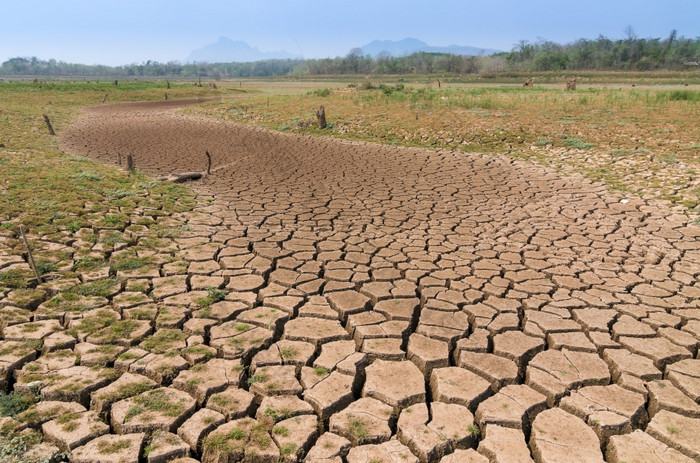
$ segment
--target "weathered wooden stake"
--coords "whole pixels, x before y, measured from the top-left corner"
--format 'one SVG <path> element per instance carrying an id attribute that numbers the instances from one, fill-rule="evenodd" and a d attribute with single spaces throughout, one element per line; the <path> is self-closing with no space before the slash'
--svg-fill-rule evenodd
<path id="1" fill-rule="evenodd" d="M 37 279 L 38 283 L 41 284 L 42 282 L 41 276 L 35 263 L 33 257 L 29 244 L 24 231 L 23 227 L 20 226 L 20 230 L 25 246 L 27 250 L 29 263 L 33 270 Z"/>
<path id="2" fill-rule="evenodd" d="M 321 105 L 319 109 L 316 112 L 317 122 L 320 129 L 324 129 L 327 125 L 326 120 L 325 109 L 323 105 Z"/>
<path id="3" fill-rule="evenodd" d="M 438 86 L 440 89 L 441 85 L 441 82 L 439 78 L 437 80 Z"/>
<path id="4" fill-rule="evenodd" d="M 108 94 L 105 94 L 102 100 L 103 105 L 104 104 L 108 96 Z"/>
<path id="5" fill-rule="evenodd" d="M 122 157 L 121 153 L 118 153 L 118 164 L 121 168 L 122 164 Z"/>
<path id="6" fill-rule="evenodd" d="M 211 168 L 212 162 L 210 152 L 209 154 L 208 150 L 205 150 L 205 152 L 207 159 L 207 167 L 206 171 L 207 175 L 210 175 L 211 173 Z"/>
<path id="7" fill-rule="evenodd" d="M 168 81 L 166 81 L 167 85 L 167 89 L 170 89 L 170 82 Z"/>
<path id="8" fill-rule="evenodd" d="M 46 124 L 48 128 L 49 132 L 52 136 L 55 136 L 56 135 L 53 128 L 48 116 L 45 114 L 43 114 L 43 117 Z"/>
<path id="9" fill-rule="evenodd" d="M 131 173 L 135 172 L 135 166 L 132 154 L 128 154 L 127 157 L 127 170 L 130 174 Z"/>
<path id="10" fill-rule="evenodd" d="M 266 106 L 269 106 L 270 102 L 270 100 L 268 96 Z"/>
<path id="11" fill-rule="evenodd" d="M 168 100 L 168 96 L 167 91 L 164 96 L 164 99 L 167 100 Z"/>

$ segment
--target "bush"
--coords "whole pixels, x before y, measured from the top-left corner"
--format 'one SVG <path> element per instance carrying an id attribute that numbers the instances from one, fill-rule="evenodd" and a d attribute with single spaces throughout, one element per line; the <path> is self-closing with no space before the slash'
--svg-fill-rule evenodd
<path id="1" fill-rule="evenodd" d="M 398 84 L 395 86 L 389 86 L 382 84 L 378 87 L 382 90 L 385 95 L 390 95 L 395 92 L 401 92 L 405 90 L 405 86 L 402 84 Z"/>
<path id="2" fill-rule="evenodd" d="M 369 80 L 364 80 L 359 86 L 360 89 L 365 90 L 370 90 L 378 88 Z"/>

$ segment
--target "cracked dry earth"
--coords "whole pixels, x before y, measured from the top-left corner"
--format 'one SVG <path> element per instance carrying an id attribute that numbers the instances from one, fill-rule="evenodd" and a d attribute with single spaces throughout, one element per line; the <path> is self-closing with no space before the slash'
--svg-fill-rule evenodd
<path id="1" fill-rule="evenodd" d="M 198 192 L 199 207 L 167 219 L 183 232 L 160 251 L 165 262 L 174 255 L 188 264 L 179 270 L 165 264 L 145 272 L 124 272 L 112 297 L 94 303 L 86 317 L 136 321 L 121 337 L 69 335 L 70 317 L 40 317 L 32 336 L 43 340 L 43 351 L 6 353 L 21 336 L 23 323 L 4 327 L 0 361 L 14 390 L 37 386 L 43 399 L 20 417 L 76 462 L 159 462 L 188 457 L 210 463 L 300 461 L 317 463 L 490 462 L 700 462 L 700 229 L 662 204 L 610 195 L 602 185 L 495 156 L 417 150 L 288 135 L 181 115 L 172 104 L 131 104 L 93 108 L 62 136 L 62 149 L 113 164 L 118 154 L 133 153 L 138 168 L 155 175 L 205 169 L 204 149 L 213 153 L 213 174 L 191 186 Z M 200 301 L 218 287 L 211 305 Z M 27 376 L 41 370 L 45 377 Z"/>

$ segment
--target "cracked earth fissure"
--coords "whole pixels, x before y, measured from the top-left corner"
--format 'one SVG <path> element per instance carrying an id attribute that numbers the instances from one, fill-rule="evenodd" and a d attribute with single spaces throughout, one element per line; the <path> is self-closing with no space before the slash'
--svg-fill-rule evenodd
<path id="1" fill-rule="evenodd" d="M 155 274 L 137 278 L 149 286 L 151 295 L 126 309 L 117 307 L 117 297 L 134 283 L 129 276 L 101 308 L 125 319 L 129 311 L 154 307 L 148 328 L 103 365 L 115 369 L 107 380 L 88 374 L 76 385 L 61 378 L 83 342 L 105 342 L 91 336 L 12 365 L 0 355 L 15 389 L 27 387 L 36 368 L 46 373 L 41 388 L 62 388 L 61 397 L 79 402 L 128 372 L 157 383 L 159 397 L 138 389 L 109 403 L 104 420 L 112 422 L 110 410 L 135 397 L 147 408 L 157 399 L 170 403 L 170 414 L 159 409 L 143 412 L 151 421 L 139 421 L 137 441 L 154 443 L 156 429 L 198 440 L 193 447 L 183 441 L 174 454 L 206 461 L 298 461 L 348 463 L 454 460 L 464 446 L 477 450 L 468 458 L 510 451 L 508 446 L 493 446 L 488 435 L 508 435 L 520 450 L 526 444 L 534 461 L 567 461 L 569 447 L 593 461 L 633 461 L 637 441 L 681 462 L 700 456 L 699 419 L 660 409 L 647 425 L 617 413 L 615 404 L 575 396 L 596 411 L 585 419 L 559 407 L 564 398 L 578 408 L 572 392 L 621 386 L 649 407 L 647 384 L 668 377 L 680 394 L 700 403 L 697 354 L 700 332 L 700 230 L 666 204 L 608 193 L 603 185 L 498 156 L 412 149 L 283 134 L 183 115 L 172 102 L 91 108 L 60 136 L 62 150 L 115 165 L 119 154 L 133 153 L 138 168 L 155 176 L 195 170 L 203 165 L 205 149 L 214 154 L 212 173 L 191 185 L 198 197 L 193 211 L 169 216 L 171 226 L 186 225 L 161 254 L 186 262 L 184 273 L 171 275 L 163 263 Z M 34 316 L 32 330 L 45 341 L 59 338 L 72 324 L 67 317 L 55 325 Z M 202 409 L 228 410 L 224 424 L 208 426 L 197 413 Z M 207 307 L 198 305 L 207 288 L 219 288 L 226 296 Z M 142 340 L 159 333 L 173 337 L 161 352 Z M 3 328 L 3 344 L 21 336 L 22 323 Z M 51 432 L 60 448 L 74 441 Z M 84 448 L 98 435 L 79 435 Z M 445 412 L 460 417 L 460 423 L 445 421 Z M 193 397 L 194 405 L 179 394 L 180 387 Z M 182 331 L 181 337 L 163 331 L 166 326 Z M 629 343 L 638 335 L 655 342 Z M 230 403 L 214 393 L 238 397 Z M 339 436 L 327 429 L 333 419 Z"/>

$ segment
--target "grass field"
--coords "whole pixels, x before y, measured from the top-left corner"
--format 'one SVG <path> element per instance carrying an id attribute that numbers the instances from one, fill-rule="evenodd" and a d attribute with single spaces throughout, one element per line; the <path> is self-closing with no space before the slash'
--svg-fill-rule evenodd
<path id="1" fill-rule="evenodd" d="M 700 92 L 695 85 L 686 88 L 681 83 L 697 79 L 697 75 L 677 74 L 603 74 L 579 77 L 585 83 L 575 92 L 565 92 L 560 84 L 536 84 L 533 89 L 503 82 L 524 80 L 522 75 L 441 78 L 440 88 L 436 79 L 423 76 L 376 80 L 343 76 L 326 81 L 277 79 L 218 82 L 219 89 L 194 87 L 191 83 L 173 83 L 169 90 L 165 82 L 75 82 L 22 82 L 0 83 L 0 144 L 2 180 L 0 184 L 0 231 L 19 252 L 18 227 L 21 223 L 32 234 L 50 239 L 68 236 L 87 225 L 118 226 L 133 209 L 149 205 L 143 198 L 161 198 L 166 207 L 183 207 L 191 193 L 184 188 L 154 182 L 59 152 L 56 138 L 49 135 L 41 115 L 48 114 L 57 132 L 66 127 L 82 106 L 114 102 L 162 99 L 167 91 L 170 99 L 217 95 L 232 97 L 191 107 L 187 111 L 222 119 L 265 126 L 271 129 L 393 144 L 465 151 L 505 153 L 514 158 L 530 160 L 606 182 L 612 188 L 670 200 L 697 214 L 700 188 Z M 314 110 L 324 104 L 330 124 L 326 130 L 318 130 L 314 123 Z M 561 80 L 562 76 L 536 76 L 536 82 Z M 62 267 L 55 258 L 46 269 Z M 632 81 L 648 83 L 632 88 Z"/>
<path id="2" fill-rule="evenodd" d="M 400 145 L 477 152 L 505 153 L 516 159 L 530 160 L 606 182 L 611 188 L 671 200 L 695 214 L 700 197 L 700 91 L 696 85 L 686 86 L 682 82 L 698 80 L 696 74 L 658 75 L 614 74 L 579 76 L 578 91 L 567 93 L 561 83 L 567 76 L 539 76 L 533 89 L 503 82 L 523 79 L 521 75 L 501 76 L 499 83 L 490 83 L 490 78 L 464 83 L 458 78 L 442 78 L 439 88 L 436 78 L 391 79 L 379 80 L 363 79 L 322 82 L 258 81 L 229 82 L 228 87 L 248 89 L 248 93 L 235 99 L 209 103 L 188 109 L 192 112 L 222 119 L 265 126 L 274 130 L 332 136 Z M 326 130 L 316 129 L 314 112 L 321 105 L 325 106 L 329 124 Z M 559 83 L 537 84 L 541 81 L 553 82 L 558 79 Z"/>
<path id="3" fill-rule="evenodd" d="M 49 115 L 58 134 L 78 116 L 81 107 L 113 102 L 163 99 L 166 91 L 170 99 L 224 95 L 226 99 L 187 108 L 188 112 L 215 118 L 263 126 L 280 131 L 467 152 L 487 152 L 545 164 L 566 171 L 576 172 L 603 181 L 616 190 L 672 200 L 685 212 L 698 214 L 700 197 L 700 90 L 682 85 L 683 76 L 662 76 L 632 88 L 639 78 L 629 75 L 622 85 L 615 84 L 614 79 L 582 84 L 576 92 L 564 92 L 560 83 L 537 84 L 533 89 L 506 82 L 477 83 L 443 79 L 439 88 L 435 79 L 419 78 L 381 81 L 346 77 L 328 81 L 245 80 L 217 83 L 218 89 L 177 82 L 168 89 L 165 82 L 123 82 L 119 84 L 88 82 L 0 82 L 0 299 L 2 310 L 0 321 L 5 343 L 8 326 L 26 337 L 21 344 L 5 346 L 3 355 L 18 353 L 19 358 L 44 347 L 38 330 L 46 329 L 103 345 L 85 354 L 103 354 L 91 368 L 101 370 L 101 378 L 116 379 L 111 367 L 119 349 L 113 344 L 117 339 L 138 342 L 134 330 L 147 319 L 160 331 L 139 345 L 153 353 L 189 353 L 203 362 L 217 351 L 210 346 L 189 343 L 189 333 L 164 325 L 187 319 L 214 317 L 214 305 L 227 297 L 229 278 L 217 280 L 220 260 L 209 273 L 219 287 L 201 285 L 194 313 L 156 306 L 175 285 L 179 294 L 192 293 L 194 277 L 204 276 L 189 270 L 197 251 L 185 258 L 172 238 L 191 231 L 219 206 L 201 209 L 196 220 L 188 225 L 178 213 L 190 210 L 206 201 L 186 187 L 160 182 L 138 172 L 130 173 L 60 152 L 56 138 L 48 133 L 41 114 Z M 31 463 L 53 459 L 26 457 L 27 450 L 44 438 L 38 430 L 21 431 L 18 424 L 5 420 L 0 431 L 0 454 L 10 460 Z M 694 297 L 692 255 L 685 262 L 674 256 L 673 280 L 662 280 L 690 307 Z M 8 381 L 0 388 L 0 419 L 18 416 L 40 397 L 19 388 L 7 393 Z M 427 268 L 431 268 L 435 253 L 442 254 L 441 235 L 419 226 L 416 233 L 425 237 L 425 249 L 418 239 L 405 240 L 406 256 L 419 254 Z M 57 376 L 33 370 L 52 356 L 47 349 L 40 360 L 26 364 L 14 383 L 28 386 L 38 380 L 58 381 Z M 263 228 L 230 248 L 264 254 L 270 242 Z M 42 284 L 33 283 L 19 229 L 25 228 L 40 274 L 54 274 Z M 521 232 L 503 235 L 476 254 L 521 258 L 516 253 L 491 250 L 503 249 L 501 240 L 529 238 Z M 321 261 L 289 232 L 290 244 L 310 256 L 307 272 L 330 279 L 332 270 L 321 274 Z M 341 244 L 348 262 L 363 254 L 354 233 L 340 232 L 326 246 L 343 234 L 351 247 Z M 569 244 L 554 251 L 566 258 L 578 252 L 580 237 L 566 234 Z M 323 131 L 314 126 L 314 110 L 324 104 L 331 124 Z M 432 221 L 442 230 L 450 223 L 437 200 Z M 88 366 L 78 348 L 59 348 L 63 355 L 76 355 L 69 365 Z M 380 259 L 398 266 L 380 267 L 398 271 L 400 261 L 386 244 L 387 258 L 376 252 Z M 641 244 L 630 240 L 631 247 L 650 246 L 645 259 L 653 256 L 657 242 L 641 236 Z M 66 395 L 82 387 L 76 375 L 61 385 Z M 593 217 L 591 228 L 608 234 L 615 226 Z M 271 278 L 253 299 L 278 294 Z M 500 284 L 512 272 L 480 268 Z M 271 214 L 279 213 L 275 195 L 262 191 Z M 618 236 L 626 239 L 641 228 L 627 228 L 622 220 Z M 174 370 L 168 365 L 157 373 L 169 383 Z M 620 254 L 636 258 L 639 249 L 610 256 L 612 268 Z M 486 290 L 486 280 L 469 273 L 474 285 Z M 399 221 L 386 214 L 387 236 Z M 305 266 L 291 257 L 278 268 L 291 273 L 284 265 Z M 566 217 L 567 223 L 583 229 L 588 222 Z M 571 259 L 573 269 L 587 268 L 588 261 Z M 369 274 L 364 265 L 356 274 L 369 282 Z M 254 207 L 247 213 L 257 221 L 261 209 Z M 624 265 L 624 276 L 632 279 L 632 264 Z M 418 371 L 416 385 L 423 391 L 424 376 Z M 450 275 L 450 267 L 436 268 L 435 274 Z M 431 274 L 432 283 L 426 294 L 442 282 Z M 308 236 L 308 225 L 298 227 L 300 237 Z M 142 393 L 141 386 L 127 390 L 129 396 Z M 133 309 L 123 320 L 120 311 L 128 305 Z M 187 339 L 188 348 L 179 350 L 172 347 Z M 489 292 L 506 291 L 503 287 L 490 284 Z M 192 235 L 189 245 L 193 249 L 201 236 Z M 234 329 L 245 332 L 250 325 L 239 323 Z M 689 231 L 687 237 L 673 240 L 692 242 L 693 236 Z M 619 240 L 610 243 L 609 250 L 620 248 Z M 415 277 L 415 295 L 419 295 L 419 277 Z M 239 254 L 228 254 L 233 267 Z M 554 81 L 560 77 L 541 76 L 542 81 Z M 453 226 L 456 234 L 470 225 Z M 287 222 L 269 223 L 272 230 Z M 501 80 L 517 80 L 522 76 L 507 76 Z M 239 234 L 239 224 L 227 230 Z M 454 283 L 451 276 L 444 278 L 445 285 Z M 247 378 L 250 385 L 262 373 Z M 32 409 L 21 419 L 30 421 Z M 553 205 L 561 208 L 568 197 Z M 281 358 L 294 354 L 280 350 Z M 289 189 L 301 188 L 290 180 Z M 416 267 L 414 275 L 428 272 Z M 651 227 L 661 222 L 652 216 Z M 465 294 L 482 292 L 472 287 Z M 109 310 L 92 310 L 101 304 Z M 599 266 L 608 275 L 610 266 Z M 660 286 L 651 289 L 672 293 Z M 130 350 L 120 359 L 129 360 Z M 463 188 L 462 177 L 455 182 Z M 239 204 L 231 203 L 232 213 Z M 594 285 L 582 282 L 581 288 Z"/>
<path id="4" fill-rule="evenodd" d="M 42 273 L 58 271 L 69 277 L 75 263 L 60 251 L 53 252 L 48 242 L 67 242 L 74 239 L 75 233 L 85 227 L 92 227 L 119 230 L 132 212 L 139 208 L 149 207 L 182 210 L 191 206 L 193 194 L 188 189 L 168 183 L 155 182 L 137 172 L 133 175 L 80 158 L 72 157 L 59 151 L 56 137 L 50 136 L 41 114 L 48 114 L 57 133 L 68 125 L 83 106 L 101 103 L 106 93 L 108 102 L 162 99 L 166 90 L 171 98 L 179 98 L 214 95 L 216 90 L 182 84 L 166 89 L 166 83 L 119 83 L 118 87 L 110 83 L 62 82 L 40 83 L 14 83 L 0 83 L 0 143 L 5 147 L 0 147 L 0 234 L 12 254 L 21 254 L 25 252 L 19 237 L 19 225 L 24 227 L 36 252 Z M 31 274 L 19 275 L 0 272 L 0 286 L 22 287 Z M 102 234 L 100 240 L 125 240 L 123 234 Z M 98 240 L 97 235 L 90 233 L 90 239 Z"/>

